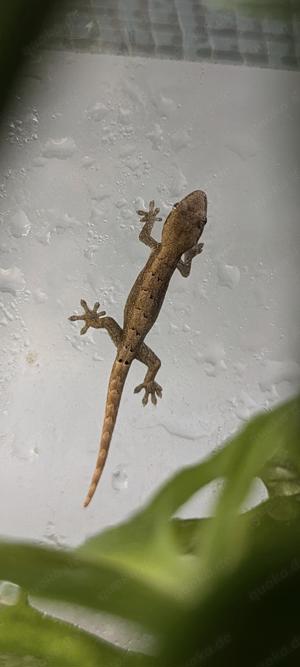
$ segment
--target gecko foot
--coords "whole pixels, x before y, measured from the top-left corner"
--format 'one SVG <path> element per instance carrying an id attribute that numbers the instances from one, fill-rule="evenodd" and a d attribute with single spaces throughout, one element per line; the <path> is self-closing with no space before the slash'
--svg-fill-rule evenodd
<path id="1" fill-rule="evenodd" d="M 81 336 L 86 333 L 90 327 L 96 328 L 100 328 L 100 324 L 99 322 L 100 318 L 104 316 L 107 313 L 104 311 L 97 312 L 100 306 L 98 302 L 95 303 L 92 311 L 88 306 L 85 300 L 82 299 L 80 302 L 84 312 L 82 315 L 73 315 L 68 318 L 71 321 L 76 321 L 80 320 L 85 322 L 85 324 L 80 331 Z"/>
<path id="2" fill-rule="evenodd" d="M 148 211 L 144 210 L 137 210 L 137 214 L 139 215 L 141 222 L 146 223 L 150 223 L 152 224 L 156 221 L 161 221 L 162 219 L 161 217 L 157 217 L 157 214 L 160 212 L 160 208 L 156 207 L 155 208 L 155 204 L 154 200 L 151 200 L 149 204 L 149 209 Z"/>
<path id="3" fill-rule="evenodd" d="M 198 243 L 185 253 L 185 257 L 187 260 L 191 260 L 196 256 L 202 252 L 204 245 L 204 243 Z"/>
<path id="4" fill-rule="evenodd" d="M 134 389 L 134 393 L 138 393 L 143 389 L 145 390 L 145 394 L 143 399 L 142 400 L 143 405 L 146 406 L 148 402 L 149 395 L 151 395 L 151 400 L 154 405 L 158 404 L 157 403 L 157 401 L 156 394 L 160 399 L 162 396 L 162 387 L 154 380 L 147 383 L 143 383 L 139 385 Z"/>

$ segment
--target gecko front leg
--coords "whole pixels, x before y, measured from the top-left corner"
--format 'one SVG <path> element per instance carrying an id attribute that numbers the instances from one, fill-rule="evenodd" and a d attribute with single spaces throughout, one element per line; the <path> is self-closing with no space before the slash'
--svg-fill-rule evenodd
<path id="1" fill-rule="evenodd" d="M 93 309 L 89 308 L 85 300 L 82 299 L 80 302 L 84 312 L 82 315 L 73 315 L 68 318 L 71 321 L 84 321 L 85 323 L 80 332 L 81 335 L 85 334 L 89 328 L 105 328 L 109 334 L 117 348 L 120 343 L 123 331 L 123 330 L 113 318 L 106 316 L 105 311 L 97 312 L 100 306 L 98 302 L 95 303 Z"/>
<path id="2" fill-rule="evenodd" d="M 151 235 L 152 229 L 155 221 L 160 221 L 163 219 L 156 216 L 160 211 L 160 209 L 156 207 L 155 209 L 155 203 L 152 199 L 149 204 L 149 211 L 142 210 L 138 210 L 137 213 L 140 217 L 141 222 L 145 223 L 139 235 L 139 239 L 146 245 L 152 249 L 156 249 L 160 245 Z"/>
<path id="3" fill-rule="evenodd" d="M 183 277 L 188 277 L 191 270 L 191 266 L 193 258 L 202 252 L 205 243 L 198 243 L 189 250 L 184 254 L 184 258 L 179 260 L 177 267 Z"/>
<path id="4" fill-rule="evenodd" d="M 155 405 L 157 404 L 157 395 L 160 399 L 162 396 L 162 388 L 154 379 L 161 365 L 160 359 L 155 354 L 145 343 L 142 343 L 136 355 L 136 358 L 149 367 L 144 379 L 144 382 L 135 388 L 134 393 L 139 393 L 143 389 L 146 391 L 142 402 L 144 406 L 147 405 L 149 396 L 150 394 L 152 403 Z"/>

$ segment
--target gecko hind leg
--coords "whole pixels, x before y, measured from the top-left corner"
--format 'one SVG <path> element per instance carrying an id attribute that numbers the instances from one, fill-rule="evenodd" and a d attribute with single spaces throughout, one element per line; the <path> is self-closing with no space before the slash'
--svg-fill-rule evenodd
<path id="1" fill-rule="evenodd" d="M 120 344 L 123 332 L 122 328 L 118 324 L 114 319 L 105 315 L 105 311 L 98 312 L 100 305 L 97 301 L 92 309 L 89 308 L 86 302 L 82 299 L 80 303 L 84 311 L 83 315 L 73 315 L 68 318 L 71 321 L 83 321 L 85 323 L 80 332 L 81 335 L 84 335 L 90 327 L 98 329 L 102 328 L 106 329 L 110 336 L 116 347 Z"/>
<path id="2" fill-rule="evenodd" d="M 155 354 L 145 343 L 142 343 L 136 355 L 136 358 L 143 363 L 148 366 L 148 369 L 143 382 L 134 389 L 134 393 L 139 393 L 143 388 L 145 392 L 142 402 L 146 407 L 150 394 L 152 403 L 155 405 L 157 404 L 157 395 L 160 399 L 162 396 L 162 388 L 154 379 L 161 365 L 160 359 Z"/>

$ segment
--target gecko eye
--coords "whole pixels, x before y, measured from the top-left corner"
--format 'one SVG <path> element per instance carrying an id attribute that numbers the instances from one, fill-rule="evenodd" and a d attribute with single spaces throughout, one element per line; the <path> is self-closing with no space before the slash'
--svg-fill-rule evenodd
<path id="1" fill-rule="evenodd" d="M 173 208 L 177 208 L 179 204 L 179 202 L 177 202 L 173 204 Z"/>

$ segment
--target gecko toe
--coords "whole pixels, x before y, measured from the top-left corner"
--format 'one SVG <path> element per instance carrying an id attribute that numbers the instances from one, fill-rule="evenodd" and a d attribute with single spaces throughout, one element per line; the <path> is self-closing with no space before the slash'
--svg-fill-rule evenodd
<path id="1" fill-rule="evenodd" d="M 83 298 L 82 300 L 81 298 L 80 303 L 85 312 L 87 313 L 89 310 L 87 303 Z"/>

